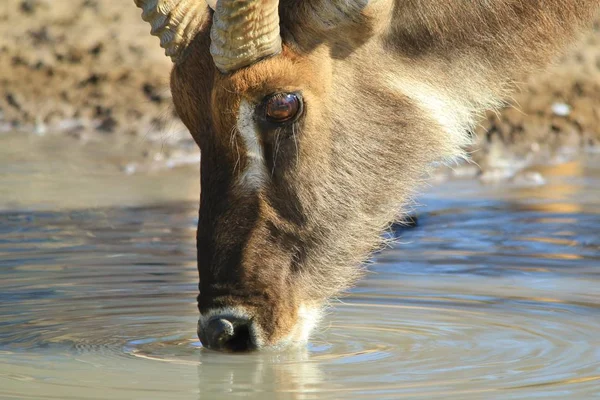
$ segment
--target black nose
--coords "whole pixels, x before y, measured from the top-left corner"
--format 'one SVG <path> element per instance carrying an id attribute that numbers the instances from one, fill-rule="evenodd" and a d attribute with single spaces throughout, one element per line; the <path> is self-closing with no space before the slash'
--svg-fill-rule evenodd
<path id="1" fill-rule="evenodd" d="M 199 332 L 200 337 L 206 347 L 215 350 L 233 352 L 240 352 L 253 350 L 256 347 L 253 342 L 250 327 L 251 321 L 239 318 L 232 318 L 214 317 L 210 319 L 203 332 Z"/>

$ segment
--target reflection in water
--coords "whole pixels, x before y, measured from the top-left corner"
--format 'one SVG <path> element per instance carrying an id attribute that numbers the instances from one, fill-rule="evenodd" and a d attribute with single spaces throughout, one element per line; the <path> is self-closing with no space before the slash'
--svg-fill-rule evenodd
<path id="1" fill-rule="evenodd" d="M 179 339 L 171 337 L 131 341 L 122 349 L 125 353 L 144 360 L 180 365 L 195 366 L 197 370 L 199 387 L 198 391 L 201 395 L 231 393 L 282 393 L 289 394 L 291 398 L 302 398 L 306 394 L 314 391 L 322 381 L 321 372 L 318 364 L 310 361 L 308 348 L 293 349 L 285 352 L 265 352 L 240 355 L 224 354 L 202 349 L 199 342 L 187 339 Z"/>
<path id="2" fill-rule="evenodd" d="M 204 355 L 204 362 L 198 365 L 198 377 L 200 398 L 212 394 L 216 398 L 218 394 L 233 393 L 238 395 L 251 394 L 258 397 L 265 394 L 270 394 L 271 396 L 298 399 L 307 398 L 310 394 L 316 392 L 322 381 L 321 372 L 318 365 L 309 361 L 307 349 L 305 349 L 289 354 L 276 355 L 272 354 L 257 354 L 247 355 L 243 361 L 229 358 L 238 358 L 239 356 L 225 355 L 212 353 Z"/>
<path id="3" fill-rule="evenodd" d="M 306 349 L 227 356 L 202 349 L 195 336 L 197 278 L 194 240 L 197 212 L 197 202 L 170 202 L 159 206 L 84 208 L 49 211 L 7 211 L 0 214 L 0 398 L 110 399 L 213 399 L 231 395 L 282 399 L 367 398 L 557 398 L 588 399 L 599 393 L 600 381 L 600 168 L 578 164 L 545 171 L 550 183 L 545 187 L 482 187 L 472 182 L 455 182 L 436 188 L 421 200 L 419 227 L 395 231 L 401 243 L 376 255 L 367 277 L 343 300 L 335 304 Z"/>

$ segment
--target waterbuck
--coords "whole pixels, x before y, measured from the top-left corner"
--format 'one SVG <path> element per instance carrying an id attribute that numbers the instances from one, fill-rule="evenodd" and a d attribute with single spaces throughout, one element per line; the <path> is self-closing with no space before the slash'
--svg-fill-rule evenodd
<path id="1" fill-rule="evenodd" d="M 549 61 L 597 12 L 599 0 L 217 0 L 208 5 L 202 0 L 135 0 L 174 64 L 170 83 L 176 110 L 201 149 L 201 193 L 197 240 L 198 264 L 200 279 L 198 335 L 205 347 L 226 351 L 284 347 L 306 341 L 327 300 L 352 284 L 360 275 L 362 262 L 380 245 L 382 231 L 402 213 L 403 207 L 434 164 L 462 157 L 476 119 L 484 110 L 495 107 L 524 73 Z"/>

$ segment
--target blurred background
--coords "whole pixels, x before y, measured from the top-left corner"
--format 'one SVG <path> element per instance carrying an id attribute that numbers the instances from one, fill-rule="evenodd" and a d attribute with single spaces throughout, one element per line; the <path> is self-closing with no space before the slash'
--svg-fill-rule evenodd
<path id="1" fill-rule="evenodd" d="M 5 0 L 0 7 L 1 39 L 0 75 L 3 95 L 0 101 L 2 113 L 2 131 L 17 129 L 33 133 L 65 133 L 79 139 L 86 134 L 108 135 L 118 132 L 122 135 L 135 135 L 164 130 L 175 117 L 169 106 L 168 80 L 170 61 L 163 55 L 156 39 L 150 36 L 148 25 L 141 20 L 139 11 L 132 1 L 108 1 L 88 0 L 66 1 L 40 0 Z"/>
<path id="2" fill-rule="evenodd" d="M 140 19 L 141 12 L 132 1 L 112 0 L 2 0 L 0 6 L 0 172 L 0 210 L 28 207 L 96 207 L 114 204 L 153 203 L 182 197 L 187 200 L 196 200 L 199 194 L 198 171 L 199 152 L 191 137 L 174 112 L 169 87 L 170 59 L 164 56 L 157 39 L 149 34 L 149 25 Z"/>
<path id="3" fill-rule="evenodd" d="M 132 155 L 142 155 L 158 168 L 197 160 L 194 146 L 172 108 L 168 83 L 170 60 L 164 56 L 156 38 L 149 36 L 149 26 L 141 20 L 139 11 L 131 1 L 117 0 L 2 0 L 0 11 L 0 133 L 19 132 L 24 135 L 47 135 L 69 137 L 73 142 L 95 140 L 127 143 L 132 137 L 144 138 L 140 148 L 131 149 Z M 478 140 L 473 157 L 483 169 L 492 169 L 503 163 L 526 159 L 546 160 L 556 156 L 556 149 L 568 147 L 570 152 L 596 146 L 600 128 L 600 28 L 597 20 L 596 25 L 551 68 L 520 84 L 522 90 L 502 113 L 489 113 L 477 130 Z M 153 142 L 159 143 L 163 155 L 158 156 L 147 148 Z M 131 173 L 135 168 L 124 160 L 122 168 Z"/>

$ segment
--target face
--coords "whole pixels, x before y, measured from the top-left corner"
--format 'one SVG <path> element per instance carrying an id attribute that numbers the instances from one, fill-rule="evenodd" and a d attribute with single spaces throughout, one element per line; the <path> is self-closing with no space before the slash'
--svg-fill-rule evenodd
<path id="1" fill-rule="evenodd" d="M 282 53 L 230 74 L 222 74 L 216 70 L 208 51 L 209 37 L 200 35 L 191 46 L 188 57 L 173 70 L 172 90 L 177 110 L 201 149 L 201 195 L 197 241 L 200 280 L 198 302 L 201 315 L 198 328 L 200 339 L 207 347 L 229 351 L 268 347 L 281 347 L 305 342 L 327 300 L 352 284 L 361 273 L 360 265 L 379 244 L 381 231 L 401 212 L 401 207 L 443 145 L 418 107 L 400 93 L 382 91 L 378 74 L 366 74 L 362 59 L 335 61 L 328 46 L 316 47 L 308 56 L 299 54 L 285 44 Z"/>
<path id="2" fill-rule="evenodd" d="M 595 1 L 572 3 L 552 0 L 544 7 L 517 2 L 446 2 L 443 7 L 432 1 L 355 0 L 335 1 L 222 0 L 211 2 L 214 12 L 195 0 L 135 0 L 165 49 L 177 61 L 171 80 L 175 108 L 201 149 L 201 194 L 197 240 L 200 281 L 198 334 L 204 345 L 218 350 L 235 351 L 300 344 L 306 340 L 327 300 L 339 294 L 360 276 L 360 266 L 379 244 L 382 231 L 398 216 L 434 161 L 461 156 L 476 115 L 494 104 L 527 65 L 537 65 L 551 54 L 551 39 L 571 36 L 578 21 L 598 8 Z"/>

